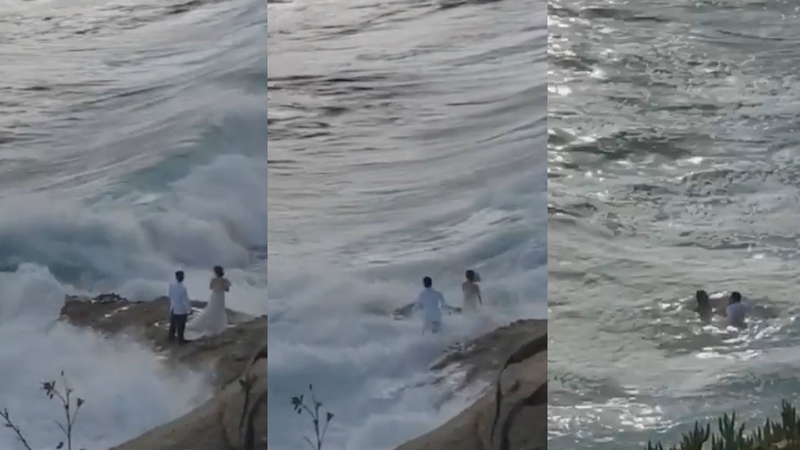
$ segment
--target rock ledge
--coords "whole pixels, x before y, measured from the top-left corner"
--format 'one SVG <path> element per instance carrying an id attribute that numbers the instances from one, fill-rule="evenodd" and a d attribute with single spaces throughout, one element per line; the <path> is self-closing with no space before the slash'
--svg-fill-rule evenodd
<path id="1" fill-rule="evenodd" d="M 149 346 L 169 364 L 180 364 L 199 369 L 211 369 L 218 390 L 211 399 L 180 418 L 149 431 L 139 437 L 110 450 L 246 450 L 265 449 L 267 445 L 267 316 L 253 317 L 229 311 L 230 328 L 218 335 L 202 338 L 185 345 L 165 345 L 169 299 L 161 298 L 147 302 L 131 302 L 114 294 L 105 294 L 92 299 L 67 297 L 61 319 L 79 327 L 91 328 L 105 335 L 127 337 Z M 193 302 L 194 306 L 203 306 L 202 302 Z"/>

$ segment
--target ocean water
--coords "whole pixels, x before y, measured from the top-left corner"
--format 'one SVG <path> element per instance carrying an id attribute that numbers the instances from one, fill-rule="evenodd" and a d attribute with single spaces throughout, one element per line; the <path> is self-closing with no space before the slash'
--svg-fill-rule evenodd
<path id="1" fill-rule="evenodd" d="M 224 265 L 234 285 L 229 300 L 230 308 L 254 314 L 266 313 L 267 178 L 266 167 L 266 7 L 262 1 L 236 0 L 225 2 L 53 0 L 2 0 L 0 22 L 0 283 L 0 407 L 7 407 L 36 449 L 57 445 L 60 431 L 52 420 L 60 417 L 59 408 L 39 391 L 39 381 L 55 378 L 63 369 L 77 394 L 86 399 L 76 430 L 77 444 L 92 449 L 107 448 L 180 415 L 211 394 L 202 374 L 166 374 L 151 353 L 131 342 L 103 340 L 89 332 L 54 323 L 66 294 L 96 294 L 112 291 L 139 301 L 163 295 L 175 269 L 186 270 L 191 299 L 205 300 L 212 265 Z M 21 448 L 11 433 L 0 433 L 0 449 Z"/>
<path id="2" fill-rule="evenodd" d="M 550 449 L 622 449 L 643 446 L 648 439 L 676 442 L 693 422 L 735 410 L 751 426 L 767 417 L 778 417 L 781 400 L 800 401 L 800 356 L 796 350 L 800 342 L 797 296 L 800 151 L 797 123 L 800 50 L 799 8 L 789 2 L 734 1 L 730 2 L 615 2 L 556 0 L 549 7 L 549 305 L 552 348 L 550 354 Z M 684 300 L 691 299 L 698 288 L 713 292 L 739 291 L 756 307 L 748 331 L 733 332 L 718 321 L 703 327 Z"/>
<path id="3" fill-rule="evenodd" d="M 298 0 L 269 4 L 269 264 L 270 362 L 269 393 L 269 446 L 276 450 L 294 450 L 307 446 L 302 437 L 312 435 L 311 421 L 292 412 L 290 397 L 304 393 L 311 383 L 324 409 L 335 414 L 326 438 L 326 448 L 357 450 L 389 449 L 437 426 L 462 409 L 482 387 L 477 384 L 457 393 L 458 374 L 434 384 L 428 366 L 450 344 L 518 318 L 546 316 L 546 60 L 546 3 L 530 0 L 487 2 Z M 487 306 L 478 317 L 447 316 L 442 339 L 421 336 L 419 319 L 393 320 L 392 310 L 413 301 L 421 288 L 421 278 L 429 274 L 450 303 L 460 306 L 463 272 L 471 267 L 480 273 Z"/>

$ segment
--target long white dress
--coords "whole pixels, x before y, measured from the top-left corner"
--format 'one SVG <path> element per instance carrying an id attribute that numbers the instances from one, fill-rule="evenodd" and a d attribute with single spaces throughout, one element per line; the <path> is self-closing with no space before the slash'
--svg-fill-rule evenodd
<path id="1" fill-rule="evenodd" d="M 230 287 L 230 282 L 224 278 L 213 278 L 210 283 L 211 294 L 207 305 L 198 316 L 192 319 L 187 325 L 186 330 L 193 334 L 208 335 L 216 334 L 224 331 L 227 327 L 227 314 L 225 304 L 225 293 Z"/>
<path id="2" fill-rule="evenodd" d="M 475 283 L 471 283 L 466 280 L 462 285 L 462 291 L 464 296 L 463 305 L 463 310 L 469 313 L 473 313 L 477 311 L 479 302 L 480 290 L 479 286 Z"/>

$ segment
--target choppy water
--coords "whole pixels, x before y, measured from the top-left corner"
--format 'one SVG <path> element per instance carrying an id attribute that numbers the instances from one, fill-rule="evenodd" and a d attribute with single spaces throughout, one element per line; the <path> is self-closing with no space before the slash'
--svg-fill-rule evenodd
<path id="1" fill-rule="evenodd" d="M 789 2 L 614 2 L 555 0 L 549 7 L 549 293 L 552 345 L 550 356 L 550 447 L 558 449 L 589 448 L 635 448 L 649 439 L 675 440 L 692 421 L 735 410 L 748 419 L 776 416 L 781 398 L 798 401 L 800 357 L 796 350 L 800 340 L 797 300 L 800 151 L 796 116 L 800 105 L 798 77 L 800 9 Z M 679 300 L 702 288 L 712 291 L 739 290 L 759 307 L 749 330 L 741 333 L 727 331 L 718 324 L 704 328 Z"/>
<path id="2" fill-rule="evenodd" d="M 372 450 L 390 448 L 438 425 L 463 407 L 469 396 L 451 397 L 450 385 L 431 386 L 427 367 L 446 344 L 513 318 L 545 315 L 546 40 L 545 3 L 531 0 L 446 4 L 435 1 L 296 1 L 269 5 L 269 150 L 270 354 L 269 409 L 270 449 L 302 449 L 311 422 L 292 412 L 289 399 L 312 383 L 325 406 L 336 414 L 326 439 L 331 448 Z M 449 301 L 459 305 L 462 276 L 469 267 L 481 272 L 488 308 L 480 318 L 447 317 L 444 341 L 421 338 L 417 320 L 393 321 L 390 312 L 414 299 L 427 273 Z"/>
<path id="3" fill-rule="evenodd" d="M 166 377 L 150 353 L 129 343 L 109 343 L 67 326 L 48 327 L 57 316 L 65 293 L 117 292 L 133 299 L 149 299 L 163 294 L 176 268 L 186 269 L 191 298 L 205 300 L 212 265 L 225 265 L 234 284 L 228 306 L 250 313 L 266 313 L 266 53 L 266 7 L 263 1 L 42 1 L 1 0 L 0 5 L 0 223 L 0 393 L 0 407 L 8 407 L 36 449 L 57 445 L 60 432 L 53 422 L 59 411 L 38 389 L 38 381 L 52 378 L 65 369 L 77 394 L 87 399 L 76 433 L 81 447 L 107 448 L 181 414 L 209 393 L 199 376 Z M 0 434 L 0 448 L 18 448 L 11 434 Z"/>

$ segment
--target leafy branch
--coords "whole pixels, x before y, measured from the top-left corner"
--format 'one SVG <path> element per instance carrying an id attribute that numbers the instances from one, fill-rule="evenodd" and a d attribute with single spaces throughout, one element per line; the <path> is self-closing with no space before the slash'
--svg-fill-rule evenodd
<path id="1" fill-rule="evenodd" d="M 63 449 L 66 443 L 67 450 L 72 450 L 73 446 L 72 440 L 74 427 L 81 407 L 85 402 L 82 398 L 76 398 L 74 404 L 74 409 L 72 400 L 73 389 L 69 387 L 63 370 L 60 374 L 63 386 L 63 390 L 59 389 L 56 381 L 46 381 L 41 383 L 41 388 L 50 399 L 58 398 L 62 404 L 62 408 L 65 416 L 65 422 L 54 420 L 66 438 L 66 442 L 62 441 L 57 445 L 56 449 L 59 450 Z M 0 412 L 0 416 L 5 422 L 5 427 L 13 431 L 16 435 L 18 441 L 23 445 L 26 450 L 33 450 L 18 426 L 11 419 L 8 409 L 4 409 Z"/>
<path id="2" fill-rule="evenodd" d="M 294 411 L 298 414 L 306 413 L 311 417 L 315 432 L 316 446 L 309 437 L 304 437 L 305 441 L 310 445 L 313 450 L 321 450 L 324 439 L 329 425 L 335 414 L 328 412 L 325 413 L 325 423 L 321 430 L 320 410 L 322 403 L 317 400 L 314 394 L 313 385 L 309 385 L 309 390 L 312 404 L 311 408 L 306 404 L 304 395 L 293 396 L 291 400 Z"/>

